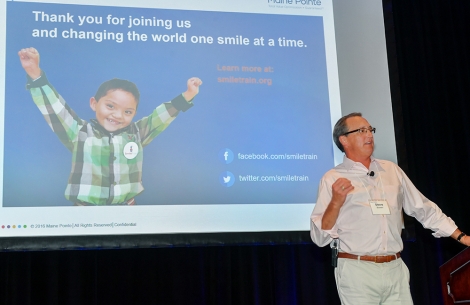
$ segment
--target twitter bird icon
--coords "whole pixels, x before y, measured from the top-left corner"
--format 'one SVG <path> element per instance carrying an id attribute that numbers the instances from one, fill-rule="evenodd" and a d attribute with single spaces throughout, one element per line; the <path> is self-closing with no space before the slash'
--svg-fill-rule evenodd
<path id="1" fill-rule="evenodd" d="M 230 187 L 234 184 L 235 180 L 234 174 L 228 171 L 224 171 L 226 172 L 222 172 L 219 177 L 219 181 L 222 185 L 226 187 Z"/>

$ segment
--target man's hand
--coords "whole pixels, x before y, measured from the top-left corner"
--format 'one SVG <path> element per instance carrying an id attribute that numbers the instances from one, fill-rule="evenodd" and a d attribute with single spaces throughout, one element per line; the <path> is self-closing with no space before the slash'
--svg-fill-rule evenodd
<path id="1" fill-rule="evenodd" d="M 18 53 L 20 60 L 21 63 L 26 72 L 33 80 L 39 78 L 41 75 L 41 70 L 39 67 L 39 55 L 38 51 L 34 48 L 30 47 L 32 48 L 29 48 L 21 49 Z"/>
<path id="2" fill-rule="evenodd" d="M 191 77 L 187 82 L 187 91 L 183 93 L 184 96 L 187 101 L 189 101 L 193 99 L 199 92 L 199 86 L 202 85 L 202 81 L 199 78 L 195 77 Z"/>
<path id="3" fill-rule="evenodd" d="M 334 182 L 332 186 L 332 197 L 331 202 L 340 208 L 344 203 L 346 199 L 347 194 L 353 190 L 355 186 L 352 186 L 351 181 L 345 178 L 340 178 Z"/>
<path id="4" fill-rule="evenodd" d="M 343 205 L 346 199 L 348 193 L 352 191 L 354 187 L 351 183 L 351 181 L 345 178 L 340 178 L 334 182 L 332 186 L 332 198 L 323 216 L 322 221 L 322 230 L 330 230 L 335 224 L 339 214 L 340 209 Z"/>

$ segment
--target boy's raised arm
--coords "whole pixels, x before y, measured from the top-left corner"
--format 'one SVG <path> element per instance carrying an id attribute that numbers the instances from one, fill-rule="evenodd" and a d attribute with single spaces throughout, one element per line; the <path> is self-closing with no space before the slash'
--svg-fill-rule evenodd
<path id="1" fill-rule="evenodd" d="M 35 48 L 29 47 L 31 48 L 25 48 L 20 50 L 18 53 L 22 66 L 27 74 L 34 80 L 40 77 L 41 75 L 41 70 L 39 67 L 39 53 Z"/>
<path id="2" fill-rule="evenodd" d="M 187 91 L 184 92 L 183 95 L 188 102 L 192 100 L 199 92 L 199 86 L 202 85 L 202 81 L 197 77 L 193 77 L 187 80 Z"/>

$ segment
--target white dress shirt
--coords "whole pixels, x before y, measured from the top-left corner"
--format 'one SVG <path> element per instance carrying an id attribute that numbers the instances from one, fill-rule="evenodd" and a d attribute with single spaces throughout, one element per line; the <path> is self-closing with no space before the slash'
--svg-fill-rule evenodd
<path id="1" fill-rule="evenodd" d="M 334 237 L 340 239 L 340 251 L 358 255 L 389 255 L 402 251 L 404 245 L 401 238 L 402 222 L 402 209 L 409 215 L 415 218 L 426 228 L 433 230 L 434 237 L 446 237 L 451 235 L 457 228 L 453 220 L 446 216 L 436 204 L 429 200 L 419 192 L 403 171 L 393 162 L 372 158 L 369 171 L 362 163 L 352 161 L 345 156 L 343 162 L 328 172 L 322 178 L 320 182 L 317 201 L 311 217 L 311 239 L 319 246 L 324 246 L 330 243 Z M 347 178 L 355 188 L 347 196 L 346 200 L 341 208 L 335 224 L 331 230 L 321 230 L 322 217 L 332 197 L 332 184 L 339 178 Z M 390 209 L 390 215 L 373 215 L 369 199 L 385 199 Z M 374 171 L 374 176 L 367 175 L 370 171 Z"/>

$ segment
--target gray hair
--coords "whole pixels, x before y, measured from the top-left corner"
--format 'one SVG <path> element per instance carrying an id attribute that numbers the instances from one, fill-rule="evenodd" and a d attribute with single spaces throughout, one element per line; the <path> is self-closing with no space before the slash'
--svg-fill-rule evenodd
<path id="1" fill-rule="evenodd" d="M 343 152 L 344 152 L 344 148 L 340 141 L 339 142 L 339 137 L 343 135 L 349 131 L 346 122 L 347 119 L 353 117 L 362 117 L 362 113 L 358 112 L 353 112 L 340 118 L 335 125 L 333 131 L 333 139 L 338 148 Z"/>

